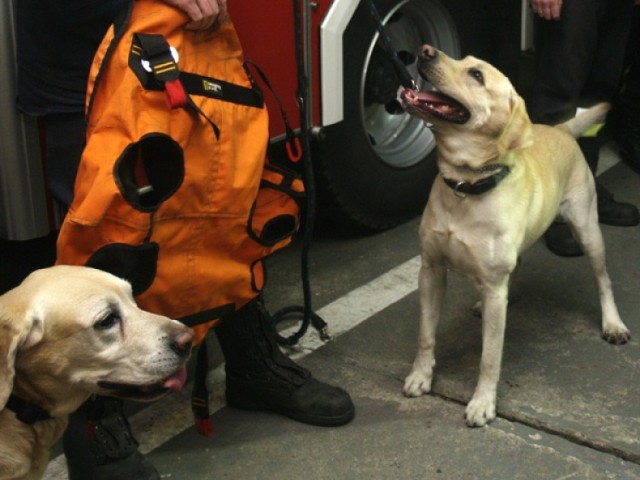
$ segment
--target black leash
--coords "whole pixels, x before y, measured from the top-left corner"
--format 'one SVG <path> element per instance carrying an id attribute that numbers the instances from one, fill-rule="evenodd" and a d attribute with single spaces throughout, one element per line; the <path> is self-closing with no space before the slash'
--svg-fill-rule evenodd
<path id="1" fill-rule="evenodd" d="M 415 81 L 400 58 L 397 51 L 393 48 L 390 37 L 385 30 L 381 18 L 373 0 L 369 0 L 369 10 L 381 39 L 382 47 L 390 58 L 394 66 L 395 72 L 402 86 L 413 90 L 417 90 L 417 86 Z"/>
<path id="2" fill-rule="evenodd" d="M 294 346 L 307 331 L 310 324 L 319 332 L 321 338 L 326 341 L 330 339 L 327 330 L 327 323 L 312 310 L 311 291 L 309 277 L 309 251 L 313 233 L 316 206 L 315 197 L 315 182 L 312 162 L 310 152 L 309 126 L 307 114 L 310 103 L 308 81 L 305 70 L 303 46 L 305 45 L 301 4 L 305 0 L 293 0 L 295 31 L 296 58 L 298 75 L 297 93 L 298 97 L 300 118 L 300 145 L 303 169 L 303 178 L 306 190 L 306 210 L 305 214 L 301 258 L 301 270 L 304 306 L 294 305 L 280 309 L 271 316 L 275 325 L 293 315 L 302 313 L 302 322 L 298 331 L 290 337 L 283 337 L 278 333 L 278 342 L 282 345 Z M 404 87 L 414 89 L 418 89 L 414 80 L 391 43 L 390 38 L 384 29 L 381 19 L 373 1 L 369 0 L 369 4 L 371 13 L 382 41 L 383 48 L 391 59 L 397 76 Z"/>
<path id="3" fill-rule="evenodd" d="M 310 324 L 319 332 L 321 338 L 326 341 L 330 338 L 327 332 L 327 323 L 312 310 L 311 290 L 309 276 L 309 252 L 314 229 L 316 205 L 315 192 L 315 181 L 310 152 L 310 140 L 309 135 L 310 129 L 307 114 L 310 103 L 308 81 L 305 71 L 305 67 L 303 47 L 305 43 L 301 5 L 304 0 L 293 0 L 297 72 L 297 93 L 299 105 L 301 154 L 303 169 L 303 178 L 306 190 L 305 215 L 304 219 L 301 258 L 301 270 L 304 306 L 293 305 L 282 309 L 272 315 L 274 325 L 288 318 L 294 313 L 302 313 L 302 322 L 298 331 L 289 337 L 284 337 L 278 333 L 278 342 L 282 345 L 294 346 L 307 331 Z"/>

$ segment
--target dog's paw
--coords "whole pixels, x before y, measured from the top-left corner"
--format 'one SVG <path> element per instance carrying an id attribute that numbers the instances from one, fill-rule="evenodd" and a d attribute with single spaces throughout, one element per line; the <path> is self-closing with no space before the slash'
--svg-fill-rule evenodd
<path id="1" fill-rule="evenodd" d="M 602 334 L 602 338 L 609 343 L 617 345 L 624 344 L 630 340 L 631 336 L 630 332 L 625 328 L 608 328 L 603 330 Z"/>
<path id="2" fill-rule="evenodd" d="M 495 411 L 496 407 L 495 396 L 489 395 L 485 395 L 477 397 L 475 395 L 468 404 L 465 411 L 465 418 L 466 422 L 469 427 L 481 427 L 485 425 L 495 418 L 496 414 Z"/>
<path id="3" fill-rule="evenodd" d="M 418 370 L 414 370 L 406 377 L 403 389 L 404 395 L 408 397 L 416 397 L 427 394 L 431 391 L 432 375 L 423 372 Z"/>

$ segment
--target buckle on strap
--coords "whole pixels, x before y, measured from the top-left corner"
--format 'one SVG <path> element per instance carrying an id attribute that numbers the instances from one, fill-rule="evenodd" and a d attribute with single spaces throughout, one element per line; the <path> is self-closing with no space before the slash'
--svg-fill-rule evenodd
<path id="1" fill-rule="evenodd" d="M 164 36 L 157 34 L 148 34 L 138 33 L 134 35 L 135 42 L 140 48 L 141 63 L 144 69 L 148 72 L 153 73 L 157 80 L 163 83 L 179 78 L 179 73 L 177 66 L 179 55 L 176 49 L 170 46 Z"/>
<path id="2" fill-rule="evenodd" d="M 459 190 L 462 188 L 466 185 L 472 185 L 468 183 L 470 182 L 462 181 L 458 181 L 453 187 L 453 188 L 455 195 L 461 198 L 465 198 L 467 195 L 461 191 Z"/>
<path id="3" fill-rule="evenodd" d="M 162 35 L 137 33 L 135 37 L 137 44 L 131 48 L 136 48 L 139 44 L 142 67 L 148 72 L 152 74 L 156 81 L 164 87 L 167 103 L 170 109 L 179 108 L 183 108 L 187 106 L 188 96 L 180 80 L 180 72 L 177 66 L 179 55 L 177 50 L 171 46 Z"/>

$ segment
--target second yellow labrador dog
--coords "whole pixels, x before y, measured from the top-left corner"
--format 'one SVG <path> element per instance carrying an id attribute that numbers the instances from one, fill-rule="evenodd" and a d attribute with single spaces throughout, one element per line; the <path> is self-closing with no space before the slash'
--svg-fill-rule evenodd
<path id="1" fill-rule="evenodd" d="M 81 266 L 58 266 L 33 272 L 19 286 L 0 297 L 0 479 L 36 479 L 41 477 L 47 464 L 49 449 L 66 429 L 68 415 L 74 411 L 93 393 L 141 401 L 151 401 L 183 386 L 187 377 L 185 364 L 191 353 L 192 331 L 177 321 L 143 311 L 135 304 L 129 283 L 103 271 Z"/>
<path id="2" fill-rule="evenodd" d="M 601 301 L 603 338 L 614 344 L 626 343 L 631 336 L 617 311 L 605 262 L 605 252 L 597 214 L 594 180 L 575 139 L 594 123 L 603 119 L 609 105 L 600 104 L 559 127 L 532 124 L 527 114 L 524 102 L 504 75 L 492 66 L 474 57 L 454 60 L 432 47 L 424 45 L 416 63 L 421 76 L 435 87 L 435 92 L 404 90 L 401 95 L 405 110 L 431 124 L 438 148 L 437 160 L 440 173 L 433 185 L 420 227 L 422 264 L 419 279 L 421 314 L 418 350 L 412 369 L 405 381 L 404 392 L 409 397 L 430 392 L 433 374 L 435 337 L 445 290 L 447 268 L 467 273 L 476 284 L 481 296 L 483 343 L 478 384 L 464 414 L 468 426 L 483 426 L 496 415 L 496 393 L 501 364 L 506 317 L 509 279 L 521 253 L 540 237 L 558 215 L 569 224 L 590 261 L 596 277 Z"/>

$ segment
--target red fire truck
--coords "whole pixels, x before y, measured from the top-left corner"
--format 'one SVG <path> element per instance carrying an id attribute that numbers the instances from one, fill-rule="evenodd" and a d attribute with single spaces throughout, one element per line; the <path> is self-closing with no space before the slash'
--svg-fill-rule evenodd
<path id="1" fill-rule="evenodd" d="M 400 85 L 388 56 L 381 44 L 369 0 L 318 0 L 304 3 L 305 58 L 311 96 L 310 120 L 314 169 L 318 183 L 320 217 L 331 217 L 331 222 L 367 231 L 379 231 L 397 224 L 418 214 L 424 206 L 435 171 L 433 135 L 422 122 L 403 113 L 395 97 Z M 420 81 L 413 65 L 415 53 L 421 44 L 429 43 L 455 57 L 481 51 L 482 35 L 473 35 L 481 30 L 483 2 L 468 0 L 376 0 L 375 5 L 392 45 L 415 79 Z M 255 0 L 251 2 L 229 2 L 229 7 L 247 58 L 255 61 L 266 73 L 292 118 L 296 108 L 296 68 L 293 1 Z M 270 103 L 272 138 L 277 143 L 284 131 L 276 106 Z"/>
<path id="2" fill-rule="evenodd" d="M 312 157 L 318 186 L 318 211 L 321 217 L 330 218 L 332 223 L 363 231 L 381 231 L 418 214 L 424 206 L 435 171 L 433 135 L 422 122 L 403 113 L 396 99 L 399 82 L 379 39 L 380 34 L 367 0 L 301 0 L 304 61 L 311 99 L 307 117 L 311 130 Z M 9 87 L 2 89 L 2 131 L 3 157 L 0 163 L 0 207 L 4 211 L 0 223 L 0 236 L 12 238 L 28 237 L 43 230 L 42 223 L 52 223 L 40 215 L 44 189 L 38 167 L 38 154 L 33 147 L 37 140 L 37 128 L 12 110 L 15 81 L 15 69 L 11 38 L 11 2 L 3 2 L 0 34 L 10 42 L 2 42 L 3 84 Z M 375 0 L 376 9 L 393 47 L 414 78 L 420 81 L 413 67 L 416 52 L 421 44 L 429 43 L 455 57 L 478 52 L 484 37 L 478 32 L 484 21 L 481 16 L 483 0 Z M 284 0 L 229 1 L 229 8 L 247 58 L 259 65 L 282 101 L 294 128 L 298 127 L 296 94 L 297 76 L 293 2 Z M 270 113 L 273 150 L 278 152 L 283 139 L 284 127 L 273 98 L 265 92 Z"/>

